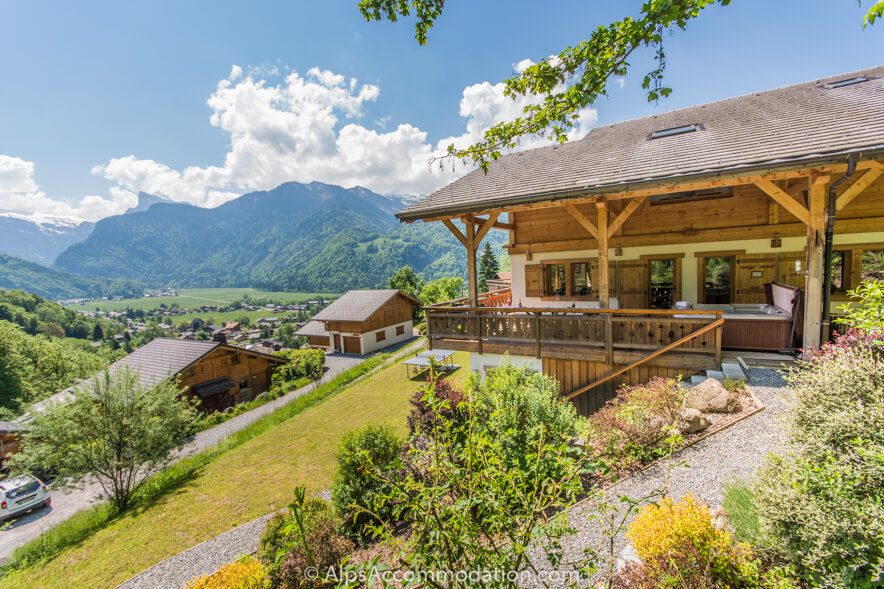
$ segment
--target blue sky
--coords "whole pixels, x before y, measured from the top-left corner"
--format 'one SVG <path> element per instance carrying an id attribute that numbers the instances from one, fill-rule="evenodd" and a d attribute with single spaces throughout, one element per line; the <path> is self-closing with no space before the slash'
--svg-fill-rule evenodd
<path id="1" fill-rule="evenodd" d="M 453 176 L 426 170 L 426 157 L 451 137 L 467 142 L 493 120 L 513 112 L 492 86 L 511 74 L 520 59 L 541 59 L 585 37 L 596 26 L 638 11 L 639 1 L 450 1 L 424 48 L 415 43 L 411 23 L 366 23 L 353 0 L 254 2 L 73 2 L 4 0 L 0 5 L 0 154 L 0 209 L 95 218 L 124 210 L 138 190 L 162 192 L 178 200 L 211 206 L 250 189 L 265 188 L 290 180 L 361 184 L 378 191 L 427 192 Z M 641 75 L 651 67 L 649 51 L 634 56 L 632 73 L 588 112 L 580 131 L 594 124 L 612 122 L 880 64 L 884 50 L 884 22 L 863 31 L 860 24 L 864 9 L 851 0 L 734 0 L 732 6 L 710 8 L 685 31 L 674 31 L 667 42 L 667 80 L 675 94 L 657 104 L 648 104 L 640 87 Z M 458 113 L 464 99 L 469 118 Z M 312 67 L 327 72 L 308 75 Z"/>

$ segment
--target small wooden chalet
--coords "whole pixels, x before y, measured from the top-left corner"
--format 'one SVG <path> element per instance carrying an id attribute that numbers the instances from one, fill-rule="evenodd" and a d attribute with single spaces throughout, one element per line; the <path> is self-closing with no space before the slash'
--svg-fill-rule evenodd
<path id="1" fill-rule="evenodd" d="M 420 302 L 397 289 L 380 290 L 351 290 L 322 310 L 295 334 L 306 337 L 310 346 L 332 352 L 336 351 L 351 354 L 364 355 L 407 340 L 413 336 L 413 310 Z"/>
<path id="2" fill-rule="evenodd" d="M 512 286 L 512 272 L 497 272 L 493 278 L 486 280 L 487 290 L 490 291 L 508 289 Z"/>
<path id="3" fill-rule="evenodd" d="M 287 361 L 266 353 L 234 347 L 222 343 L 165 338 L 156 338 L 110 366 L 111 374 L 125 368 L 138 373 L 142 386 L 151 387 L 165 379 L 179 377 L 179 384 L 184 393 L 197 399 L 205 411 L 223 410 L 238 403 L 249 401 L 270 387 L 273 368 Z M 32 406 L 31 413 L 39 412 L 50 404 L 69 401 L 72 397 L 74 386 Z M 77 385 L 82 390 L 88 390 L 89 380 Z M 30 417 L 29 413 L 18 420 L 25 423 Z"/>
<path id="4" fill-rule="evenodd" d="M 509 358 L 559 379 L 562 392 L 574 401 L 582 414 L 597 410 L 621 383 L 636 384 L 655 376 L 684 375 L 720 367 L 722 348 L 774 351 L 817 348 L 829 335 L 832 312 L 862 280 L 880 279 L 884 247 L 884 66 L 594 128 L 582 140 L 510 154 L 453 182 L 397 214 L 401 221 L 443 222 L 467 250 L 469 297 L 425 308 L 429 346 L 471 351 L 471 368 L 481 372 Z M 512 289 L 478 293 L 476 259 L 478 245 L 492 228 L 509 231 Z"/>

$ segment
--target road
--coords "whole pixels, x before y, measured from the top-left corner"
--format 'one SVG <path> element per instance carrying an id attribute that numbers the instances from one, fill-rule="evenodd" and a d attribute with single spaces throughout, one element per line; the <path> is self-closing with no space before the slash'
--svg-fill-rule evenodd
<path id="1" fill-rule="evenodd" d="M 9 522 L 0 529 L 0 564 L 7 562 L 12 555 L 14 550 L 71 517 L 75 513 L 104 500 L 101 488 L 95 481 L 81 489 L 56 490 L 52 494 L 52 507 L 38 510 Z M 193 439 L 176 453 L 175 460 L 198 453 L 215 445 L 231 434 L 244 428 L 266 415 L 307 393 L 320 384 L 327 382 L 342 372 L 364 361 L 365 357 L 339 354 L 326 354 L 326 372 L 320 380 L 272 401 L 262 406 L 242 414 L 214 427 L 196 434 Z"/>

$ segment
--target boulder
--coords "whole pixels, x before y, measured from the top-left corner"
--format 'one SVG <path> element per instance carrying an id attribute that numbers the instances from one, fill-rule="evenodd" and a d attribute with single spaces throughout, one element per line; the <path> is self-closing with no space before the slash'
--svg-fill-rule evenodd
<path id="1" fill-rule="evenodd" d="M 681 433 L 686 434 L 690 434 L 705 430 L 709 425 L 709 419 L 697 409 L 684 407 L 678 413 L 676 419 L 676 424 Z"/>
<path id="2" fill-rule="evenodd" d="M 686 397 L 684 407 L 692 408 L 704 413 L 713 412 L 725 412 L 732 413 L 741 411 L 742 407 L 738 398 L 727 390 L 717 379 L 708 378 L 699 384 L 691 388 Z"/>

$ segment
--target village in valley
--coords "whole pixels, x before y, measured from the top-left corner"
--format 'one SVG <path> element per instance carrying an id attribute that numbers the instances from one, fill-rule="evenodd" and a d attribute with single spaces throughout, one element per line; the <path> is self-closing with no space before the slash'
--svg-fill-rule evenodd
<path id="1" fill-rule="evenodd" d="M 0 23 L 0 48 L 14 92 L 0 94 L 0 588 L 226 589 L 590 587 L 596 589 L 870 589 L 884 586 L 884 68 L 879 62 L 884 2 L 759 4 L 738 0 L 655 0 L 542 7 L 528 0 L 467 6 L 436 0 L 363 0 L 337 4 L 206 5 L 159 2 L 150 5 L 10 6 Z"/>

